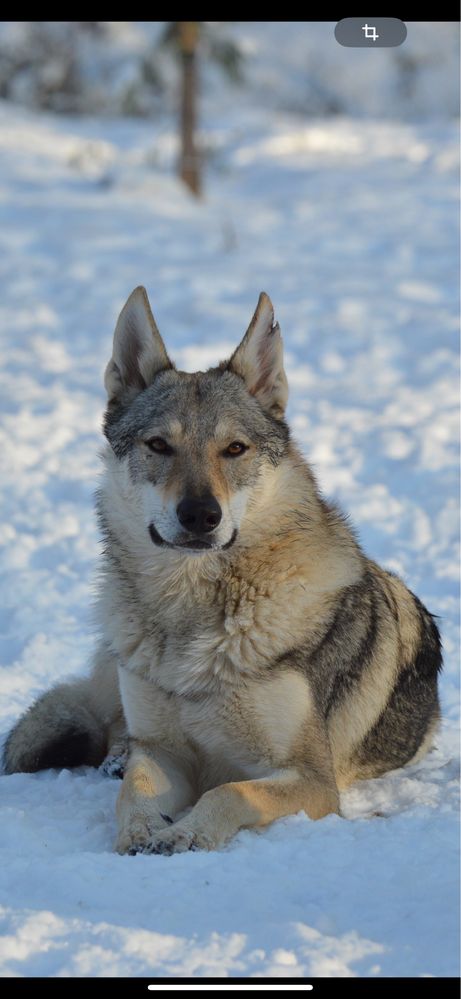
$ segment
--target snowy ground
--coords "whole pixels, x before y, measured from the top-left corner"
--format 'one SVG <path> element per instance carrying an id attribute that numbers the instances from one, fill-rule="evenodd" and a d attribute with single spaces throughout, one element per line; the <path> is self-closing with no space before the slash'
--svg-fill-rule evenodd
<path id="1" fill-rule="evenodd" d="M 289 419 L 323 486 L 351 513 L 368 553 L 399 573 L 441 619 L 446 661 L 442 685 L 444 724 L 435 750 L 422 764 L 356 787 L 342 797 L 344 818 L 330 817 L 314 825 L 301 813 L 260 832 L 242 832 L 230 845 L 214 854 L 120 857 L 112 853 L 117 783 L 89 769 L 2 777 L 0 809 L 1 975 L 25 976 L 445 976 L 458 974 L 457 943 L 457 606 L 457 135 L 450 123 L 417 125 L 333 119 L 306 124 L 294 116 L 257 113 L 237 104 L 225 127 L 220 123 L 207 135 L 212 152 L 204 204 L 192 202 L 168 173 L 174 148 L 169 125 L 58 119 L 0 106 L 0 266 L 2 547 L 0 713 L 3 734 L 32 699 L 58 678 L 85 670 L 92 646 L 90 612 L 98 544 L 91 499 L 98 473 L 103 374 L 117 312 L 134 285 L 145 283 L 168 348 L 180 366 L 192 371 L 225 356 L 240 339 L 262 288 L 271 294 L 284 335 L 291 392 Z"/>

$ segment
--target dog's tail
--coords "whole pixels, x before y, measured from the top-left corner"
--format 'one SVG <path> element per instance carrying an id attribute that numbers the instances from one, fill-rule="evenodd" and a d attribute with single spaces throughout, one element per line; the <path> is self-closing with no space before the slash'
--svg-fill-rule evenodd
<path id="1" fill-rule="evenodd" d="M 117 676 L 113 659 L 103 650 L 99 650 L 92 673 L 88 678 L 60 684 L 41 696 L 23 715 L 9 734 L 3 751 L 3 772 L 9 774 L 20 772 L 30 773 L 49 768 L 70 768 L 82 765 L 99 766 L 120 735 L 123 723 Z"/>

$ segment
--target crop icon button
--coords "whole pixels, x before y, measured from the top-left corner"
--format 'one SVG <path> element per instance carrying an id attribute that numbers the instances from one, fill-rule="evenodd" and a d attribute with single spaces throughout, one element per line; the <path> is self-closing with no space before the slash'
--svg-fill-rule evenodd
<path id="1" fill-rule="evenodd" d="M 348 47 L 394 47 L 403 43 L 407 36 L 407 29 L 405 23 L 398 18 L 343 18 L 336 24 L 335 31 L 336 40 L 342 45 Z"/>

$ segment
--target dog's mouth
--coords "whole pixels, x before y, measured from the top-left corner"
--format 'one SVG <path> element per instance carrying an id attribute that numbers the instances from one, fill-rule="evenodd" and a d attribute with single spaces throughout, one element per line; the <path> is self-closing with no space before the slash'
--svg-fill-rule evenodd
<path id="1" fill-rule="evenodd" d="M 237 535 L 237 529 L 234 530 L 229 541 L 222 545 L 218 545 L 210 540 L 210 542 L 202 538 L 191 536 L 174 543 L 165 540 L 159 533 L 152 522 L 148 528 L 151 539 L 156 546 L 165 547 L 178 551 L 185 551 L 193 553 L 200 553 L 222 551 L 230 548 L 235 542 Z"/>

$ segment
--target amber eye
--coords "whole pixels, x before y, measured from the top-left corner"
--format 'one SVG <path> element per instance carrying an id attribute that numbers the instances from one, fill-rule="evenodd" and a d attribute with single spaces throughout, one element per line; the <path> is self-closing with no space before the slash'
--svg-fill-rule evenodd
<path id="1" fill-rule="evenodd" d="M 234 441 L 227 447 L 224 453 L 227 456 L 235 457 L 240 455 L 244 453 L 249 447 L 241 442 Z"/>
<path id="2" fill-rule="evenodd" d="M 169 444 L 163 439 L 159 437 L 154 437 L 144 442 L 151 452 L 167 455 L 172 454 L 173 450 Z"/>

